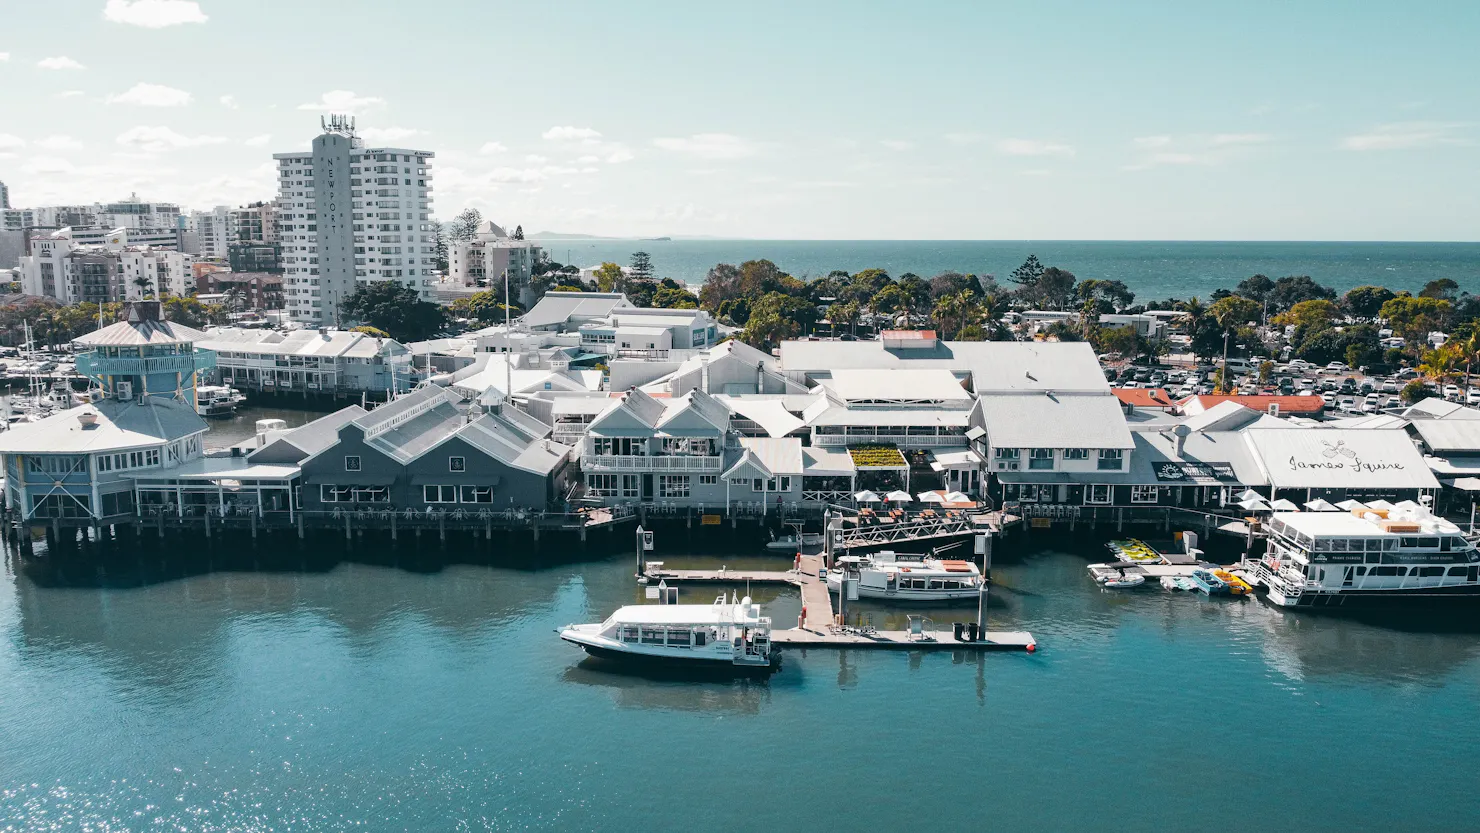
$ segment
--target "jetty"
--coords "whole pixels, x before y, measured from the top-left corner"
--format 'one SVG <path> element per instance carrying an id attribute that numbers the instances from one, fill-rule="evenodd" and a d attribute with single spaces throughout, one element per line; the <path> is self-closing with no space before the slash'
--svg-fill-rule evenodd
<path id="1" fill-rule="evenodd" d="M 774 629 L 771 636 L 774 645 L 803 648 L 941 650 L 1011 650 L 1036 651 L 1036 641 L 1030 632 L 1022 631 L 981 631 L 976 640 L 957 640 L 950 630 L 939 632 L 923 628 L 918 631 L 874 630 L 845 626 L 837 621 L 832 597 L 824 580 L 825 555 L 801 555 L 798 559 L 799 570 L 789 571 L 669 569 L 660 562 L 644 563 L 641 575 L 650 582 L 687 583 L 782 583 L 799 587 L 803 609 L 796 628 Z"/>

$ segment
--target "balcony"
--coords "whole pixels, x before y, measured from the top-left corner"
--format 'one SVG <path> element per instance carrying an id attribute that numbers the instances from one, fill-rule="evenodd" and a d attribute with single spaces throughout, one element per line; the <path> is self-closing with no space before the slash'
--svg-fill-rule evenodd
<path id="1" fill-rule="evenodd" d="M 694 472 L 717 473 L 722 470 L 723 460 L 722 456 L 657 456 L 635 455 L 585 455 L 581 458 L 583 471 L 614 471 L 635 472 L 644 471 L 667 472 Z"/>
<path id="2" fill-rule="evenodd" d="M 851 446 L 880 444 L 897 446 L 910 449 L 966 447 L 970 444 L 963 434 L 933 435 L 918 435 L 899 433 L 875 433 L 871 434 L 813 434 L 813 446 L 839 448 Z"/>
<path id="3" fill-rule="evenodd" d="M 169 373 L 186 374 L 215 367 L 217 363 L 216 352 L 197 348 L 192 354 L 122 358 L 100 356 L 95 351 L 76 355 L 76 366 L 79 374 L 95 378 L 106 375 L 121 376 L 138 376 Z"/>

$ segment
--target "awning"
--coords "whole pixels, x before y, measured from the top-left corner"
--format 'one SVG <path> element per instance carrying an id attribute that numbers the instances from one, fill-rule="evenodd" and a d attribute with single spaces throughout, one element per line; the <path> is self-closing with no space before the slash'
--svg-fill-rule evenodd
<path id="1" fill-rule="evenodd" d="M 1468 492 L 1480 492 L 1480 478 L 1470 477 L 1456 478 L 1452 483 L 1453 487 L 1460 490 Z"/>
<path id="2" fill-rule="evenodd" d="M 730 409 L 740 416 L 756 423 L 771 437 L 776 438 L 783 437 L 805 426 L 804 422 L 786 409 L 783 402 L 777 399 L 749 399 L 739 396 L 731 396 L 724 400 Z"/>

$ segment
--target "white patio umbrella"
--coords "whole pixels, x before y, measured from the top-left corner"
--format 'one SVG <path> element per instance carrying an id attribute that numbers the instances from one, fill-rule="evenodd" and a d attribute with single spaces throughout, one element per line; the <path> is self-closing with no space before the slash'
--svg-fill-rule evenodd
<path id="1" fill-rule="evenodd" d="M 972 502 L 972 498 L 964 493 L 959 491 L 952 491 L 945 495 L 945 502 L 957 503 Z"/>
<path id="2" fill-rule="evenodd" d="M 1275 511 L 1287 512 L 1294 511 L 1299 511 L 1299 507 L 1291 501 L 1284 499 L 1278 499 L 1270 504 L 1270 508 Z"/>
<path id="3" fill-rule="evenodd" d="M 901 490 L 895 490 L 890 492 L 885 496 L 885 500 L 892 502 L 901 502 L 908 503 L 914 499 L 909 493 Z"/>
<path id="4" fill-rule="evenodd" d="M 917 494 L 917 498 L 922 502 L 929 503 L 942 503 L 946 502 L 945 496 L 940 491 L 928 491 Z"/>
<path id="5" fill-rule="evenodd" d="M 1247 489 L 1235 496 L 1235 500 L 1241 503 L 1245 501 L 1255 500 L 1262 501 L 1265 499 L 1259 493 L 1251 489 Z"/>
<path id="6" fill-rule="evenodd" d="M 1338 509 L 1349 512 L 1355 509 L 1362 509 L 1367 508 L 1367 505 L 1354 499 L 1350 499 L 1336 503 Z"/>
<path id="7" fill-rule="evenodd" d="M 1390 502 L 1380 498 L 1365 501 L 1367 508 L 1378 510 L 1392 510 L 1395 506 Z"/>
<path id="8" fill-rule="evenodd" d="M 1237 505 L 1247 511 L 1261 511 L 1270 509 L 1268 505 L 1263 499 L 1256 496 L 1254 499 L 1247 499 L 1238 501 Z"/>
<path id="9" fill-rule="evenodd" d="M 1321 498 L 1317 498 L 1304 504 L 1306 508 L 1312 511 L 1321 512 L 1339 511 L 1335 505 Z"/>
<path id="10" fill-rule="evenodd" d="M 855 493 L 854 500 L 861 503 L 872 503 L 881 501 L 880 495 L 870 490 L 865 490 Z"/>

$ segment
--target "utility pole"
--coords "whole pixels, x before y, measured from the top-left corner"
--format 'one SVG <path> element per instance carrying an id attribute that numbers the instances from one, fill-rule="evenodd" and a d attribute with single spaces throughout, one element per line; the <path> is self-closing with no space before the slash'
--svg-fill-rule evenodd
<path id="1" fill-rule="evenodd" d="M 1227 375 L 1227 364 L 1229 337 L 1230 333 L 1225 329 L 1221 378 L 1219 388 L 1221 393 L 1227 393 L 1229 389 L 1229 385 Z"/>

